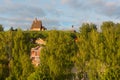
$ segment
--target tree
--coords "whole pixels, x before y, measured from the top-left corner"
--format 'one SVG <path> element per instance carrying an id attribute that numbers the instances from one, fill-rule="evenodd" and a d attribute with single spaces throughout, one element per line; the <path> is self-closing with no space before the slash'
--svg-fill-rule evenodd
<path id="1" fill-rule="evenodd" d="M 89 34 L 92 30 L 95 30 L 96 32 L 97 28 L 96 25 L 92 23 L 88 24 L 90 23 L 83 23 L 81 27 L 79 29 L 80 33 L 83 34 L 84 37 L 87 38 L 88 38 Z"/>
<path id="2" fill-rule="evenodd" d="M 17 28 L 15 29 L 12 27 L 8 30 L 13 31 L 17 31 L 18 29 Z"/>
<path id="3" fill-rule="evenodd" d="M 103 31 L 107 29 L 109 30 L 110 29 L 116 26 L 115 25 L 112 21 L 105 21 L 107 22 L 103 22 L 101 26 L 101 30 Z"/>
<path id="4" fill-rule="evenodd" d="M 120 68 L 117 67 L 120 65 L 118 58 L 120 58 L 119 51 L 120 53 L 120 47 L 119 49 L 120 43 L 120 37 L 117 35 L 120 35 L 119 26 L 119 24 L 116 25 L 115 23 L 111 22 L 103 22 L 103 24 L 101 26 L 102 31 L 100 32 L 97 31 L 93 29 L 91 30 L 90 26 L 86 25 L 83 25 L 86 27 L 82 28 L 80 35 L 79 33 L 78 36 L 78 42 L 77 44 L 79 49 L 78 50 L 78 55 L 76 55 L 76 59 L 75 62 L 77 67 L 80 72 L 79 76 L 82 77 L 80 76 L 86 77 L 83 75 L 87 74 L 88 75 L 87 77 L 91 80 L 114 80 L 112 79 L 116 80 L 119 79 L 120 73 L 119 75 Z"/>
<path id="5" fill-rule="evenodd" d="M 5 80 L 5 78 L 9 76 L 9 66 L 8 68 L 9 62 L 9 55 L 11 52 L 12 45 L 11 47 L 12 43 L 11 45 L 11 33 L 7 31 L 8 32 L 6 32 L 1 33 L 0 31 L 0 45 L 1 43 L 0 50 L 0 57 L 1 55 L 0 60 L 0 68 L 1 66 L 0 71 L 0 78 L 1 80 Z M 2 73 L 2 74 L 1 75 L 1 73 Z"/>
<path id="6" fill-rule="evenodd" d="M 2 25 L 0 23 L 0 31 L 4 31 L 4 29 Z"/>
<path id="7" fill-rule="evenodd" d="M 8 30 L 13 31 L 14 31 L 13 27 L 12 27 Z"/>
<path id="8" fill-rule="evenodd" d="M 27 43 L 26 42 L 27 39 L 26 38 L 23 34 L 23 31 L 19 30 L 16 32 L 10 31 L 12 34 L 11 38 L 12 36 L 12 47 L 11 52 L 12 50 L 11 54 L 11 58 L 9 64 L 9 70 L 10 72 L 8 78 L 7 76 L 7 80 L 17 80 L 21 79 L 22 80 L 26 80 L 29 75 L 34 71 L 34 69 L 31 64 L 30 60 L 29 55 L 30 52 L 28 52 L 27 47 L 28 46 L 30 45 Z"/>
<path id="9" fill-rule="evenodd" d="M 70 33 L 66 33 L 61 31 L 57 31 L 55 30 L 48 33 L 47 43 L 45 49 L 44 47 L 40 57 L 41 62 L 41 66 L 42 65 L 46 64 L 48 67 L 48 69 L 50 73 L 49 73 L 52 79 L 53 80 L 62 80 L 69 79 L 71 76 L 72 75 L 71 70 L 74 66 L 74 62 L 72 61 L 72 57 L 76 54 L 77 50 L 77 47 L 75 43 L 74 38 L 71 37 L 70 35 L 71 35 Z"/>

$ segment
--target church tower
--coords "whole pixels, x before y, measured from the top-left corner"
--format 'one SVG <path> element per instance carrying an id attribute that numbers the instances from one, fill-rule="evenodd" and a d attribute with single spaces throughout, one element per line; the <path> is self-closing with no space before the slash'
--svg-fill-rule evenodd
<path id="1" fill-rule="evenodd" d="M 35 18 L 35 20 L 33 22 L 30 30 L 33 31 L 42 31 L 47 29 L 43 26 L 42 25 L 42 21 L 41 20 L 37 20 L 37 18 Z"/>

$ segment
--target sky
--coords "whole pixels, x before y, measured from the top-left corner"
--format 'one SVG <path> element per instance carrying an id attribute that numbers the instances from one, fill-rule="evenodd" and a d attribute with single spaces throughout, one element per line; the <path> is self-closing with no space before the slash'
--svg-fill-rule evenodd
<path id="1" fill-rule="evenodd" d="M 31 25 L 32 25 L 32 21 L 36 18 L 39 20 L 42 20 L 43 26 L 50 30 L 51 29 L 58 29 L 62 30 L 71 29 L 71 27 L 73 24 L 75 29 L 79 29 L 82 23 L 87 23 L 85 22 L 91 23 L 95 23 L 96 25 L 100 25 L 105 21 L 112 21 L 116 23 L 119 23 L 120 21 L 120 0 L 0 0 L 0 24 L 2 24 L 5 30 L 7 30 L 11 28 L 9 27 L 18 28 L 22 28 L 23 30 L 30 29 Z"/>

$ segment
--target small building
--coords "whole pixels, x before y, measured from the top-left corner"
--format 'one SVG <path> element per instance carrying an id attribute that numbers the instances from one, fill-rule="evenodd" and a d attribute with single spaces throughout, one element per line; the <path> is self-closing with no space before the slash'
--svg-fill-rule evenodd
<path id="1" fill-rule="evenodd" d="M 32 24 L 30 30 L 33 31 L 41 31 L 48 30 L 42 25 L 42 21 L 41 20 L 37 20 L 37 19 L 36 17 Z"/>
<path id="2" fill-rule="evenodd" d="M 36 47 L 31 49 L 31 54 L 30 59 L 31 57 L 32 63 L 33 65 L 38 66 L 40 63 L 40 51 L 42 47 L 38 46 Z"/>
<path id="3" fill-rule="evenodd" d="M 46 43 L 43 39 L 39 38 L 36 40 L 35 39 L 35 43 L 40 45 L 33 48 L 31 48 L 30 58 L 32 62 L 32 63 L 34 66 L 38 66 L 40 63 L 40 52 L 43 47 L 42 45 L 45 45 Z"/>

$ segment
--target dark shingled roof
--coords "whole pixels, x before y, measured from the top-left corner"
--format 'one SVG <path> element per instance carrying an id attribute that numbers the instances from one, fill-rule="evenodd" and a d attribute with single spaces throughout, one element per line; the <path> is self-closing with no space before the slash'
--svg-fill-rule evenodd
<path id="1" fill-rule="evenodd" d="M 36 28 L 40 28 L 41 30 L 42 26 L 42 21 L 40 20 L 35 19 L 32 24 L 31 29 Z"/>
<path id="2" fill-rule="evenodd" d="M 37 19 L 36 17 L 32 24 L 31 29 L 31 30 L 35 28 L 36 30 L 36 28 L 40 30 L 46 30 L 48 29 L 43 26 L 42 25 L 42 21 L 41 20 L 37 20 Z"/>

